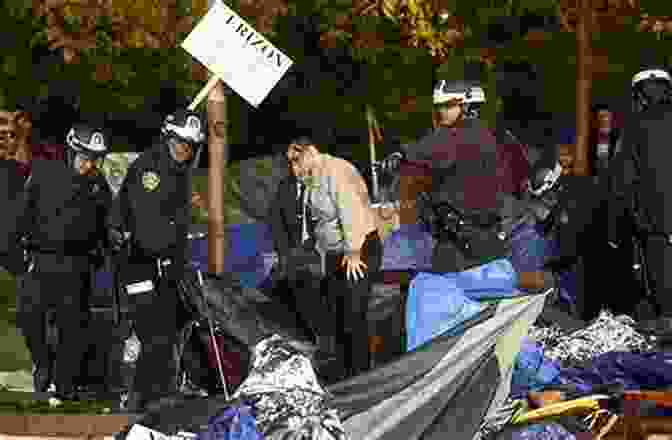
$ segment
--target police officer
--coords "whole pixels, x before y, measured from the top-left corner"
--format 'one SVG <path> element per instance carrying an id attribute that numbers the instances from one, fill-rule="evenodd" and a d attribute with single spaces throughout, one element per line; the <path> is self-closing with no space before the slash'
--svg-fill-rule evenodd
<path id="1" fill-rule="evenodd" d="M 435 130 L 415 144 L 389 157 L 385 161 L 402 161 L 402 180 L 405 173 L 414 177 L 422 174 L 429 175 L 429 183 L 419 185 L 420 193 L 428 195 L 425 202 L 417 206 L 417 213 L 432 227 L 436 242 L 433 252 L 432 269 L 436 272 L 458 272 L 508 256 L 510 251 L 510 236 L 517 221 L 521 220 L 527 213 L 527 205 L 507 190 L 506 179 L 500 174 L 502 157 L 494 135 L 480 120 L 480 110 L 485 100 L 485 94 L 477 82 L 440 80 L 436 85 L 433 93 Z M 402 189 L 402 205 L 405 198 L 413 197 L 413 192 Z M 538 284 L 552 282 L 552 278 L 548 276 Z"/>
<path id="2" fill-rule="evenodd" d="M 66 139 L 67 147 L 65 162 L 46 160 L 35 160 L 26 190 L 26 203 L 22 231 L 24 242 L 32 261 L 28 272 L 23 278 L 18 290 L 18 325 L 21 329 L 32 357 L 35 368 L 34 375 L 35 391 L 44 392 L 54 378 L 57 396 L 64 399 L 76 399 L 74 380 L 79 377 L 84 347 L 80 339 L 86 331 L 89 311 L 88 300 L 92 287 L 92 267 L 102 264 L 101 251 L 105 245 L 106 219 L 111 201 L 111 192 L 106 181 L 100 172 L 100 165 L 108 149 L 104 130 L 85 125 L 76 125 L 69 132 Z M 46 339 L 45 314 L 52 306 L 56 311 L 56 324 L 60 334 L 55 360 L 55 372 Z"/>
<path id="3" fill-rule="evenodd" d="M 613 185 L 615 196 L 611 203 L 612 212 L 624 205 L 631 207 L 635 218 L 637 235 L 643 248 L 650 286 L 659 314 L 659 318 L 642 324 L 643 329 L 656 333 L 672 333 L 672 274 L 667 266 L 672 256 L 672 207 L 671 198 L 672 176 L 667 165 L 670 161 L 669 130 L 672 123 L 672 77 L 669 72 L 661 68 L 648 66 L 633 76 L 631 84 L 633 109 L 633 115 L 626 123 L 621 152 L 616 155 L 613 165 L 614 175 Z M 610 240 L 613 247 L 621 246 L 614 222 L 610 226 Z M 614 213 L 609 219 L 618 217 Z"/>
<path id="4" fill-rule="evenodd" d="M 187 261 L 187 236 L 190 223 L 192 169 L 197 165 L 205 135 L 202 119 L 195 113 L 181 110 L 165 118 L 160 142 L 142 153 L 130 167 L 114 205 L 110 223 L 110 237 L 119 247 L 126 239 L 130 246 L 127 262 L 121 262 L 120 277 L 127 295 L 134 329 L 142 345 L 133 386 L 127 405 L 128 411 L 140 411 L 150 402 L 169 396 L 177 391 L 177 374 L 178 362 L 176 348 L 179 343 L 180 326 L 178 282 L 184 278 Z"/>

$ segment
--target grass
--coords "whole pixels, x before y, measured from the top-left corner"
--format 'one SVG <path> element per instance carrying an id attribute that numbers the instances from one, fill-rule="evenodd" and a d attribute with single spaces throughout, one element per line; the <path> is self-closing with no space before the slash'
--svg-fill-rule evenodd
<path id="1" fill-rule="evenodd" d="M 32 367 L 31 359 L 23 338 L 16 329 L 16 313 L 11 309 L 15 307 L 16 301 L 16 286 L 14 278 L 6 272 L 0 270 L 0 371 L 11 371 L 26 370 L 30 371 Z"/>
<path id="2" fill-rule="evenodd" d="M 110 413 L 112 409 L 118 406 L 118 402 L 85 400 L 78 402 L 63 402 L 63 404 L 56 407 L 51 407 L 47 401 L 41 400 L 34 400 L 31 393 L 27 393 L 4 391 L 0 391 L 0 414 L 105 414 Z"/>

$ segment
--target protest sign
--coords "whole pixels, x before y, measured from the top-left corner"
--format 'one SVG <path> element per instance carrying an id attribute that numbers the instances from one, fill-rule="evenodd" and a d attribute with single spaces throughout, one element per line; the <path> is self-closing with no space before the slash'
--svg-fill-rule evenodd
<path id="1" fill-rule="evenodd" d="M 196 26 L 182 44 L 183 48 L 208 68 L 215 76 L 223 81 L 254 107 L 258 107 L 294 62 L 274 46 L 236 13 L 220 1 L 216 1 L 205 16 Z M 217 82 L 212 79 L 200 94 L 200 100 L 206 94 L 206 90 Z"/>

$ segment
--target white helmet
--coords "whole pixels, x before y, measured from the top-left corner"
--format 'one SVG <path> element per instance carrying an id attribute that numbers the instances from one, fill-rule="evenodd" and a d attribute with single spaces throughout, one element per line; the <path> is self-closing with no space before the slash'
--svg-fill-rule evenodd
<path id="1" fill-rule="evenodd" d="M 439 80 L 434 88 L 433 95 L 433 101 L 434 105 L 440 105 L 451 100 L 457 99 L 461 100 L 465 119 L 478 119 L 480 116 L 480 110 L 482 106 L 486 101 L 484 91 L 478 83 L 462 81 L 457 81 Z"/>
<path id="2" fill-rule="evenodd" d="M 205 140 L 205 129 L 200 117 L 197 113 L 189 111 L 178 110 L 166 117 L 162 127 L 162 134 L 167 137 L 173 137 L 179 140 L 187 143 L 193 146 L 200 144 Z"/>
<path id="3" fill-rule="evenodd" d="M 631 85 L 634 110 L 638 112 L 644 111 L 652 105 L 661 102 L 672 103 L 672 77 L 666 70 L 655 68 L 649 68 L 639 72 L 632 78 Z M 652 82 L 657 83 L 661 83 L 657 91 L 649 87 Z"/>
<path id="4" fill-rule="evenodd" d="M 436 84 L 433 91 L 433 103 L 436 105 L 441 104 L 454 99 L 460 99 L 465 104 L 481 104 L 486 102 L 485 94 L 482 88 L 479 84 L 471 83 L 464 81 L 457 81 L 439 80 Z"/>

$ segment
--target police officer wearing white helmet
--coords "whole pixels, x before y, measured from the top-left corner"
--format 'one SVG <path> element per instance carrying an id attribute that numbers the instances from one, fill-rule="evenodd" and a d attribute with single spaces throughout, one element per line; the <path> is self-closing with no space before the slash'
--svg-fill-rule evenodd
<path id="1" fill-rule="evenodd" d="M 667 69 L 654 64 L 645 67 L 634 75 L 631 82 L 632 116 L 625 126 L 622 149 L 614 159 L 614 196 L 610 206 L 618 211 L 620 203 L 630 207 L 637 225 L 637 232 L 644 251 L 646 273 L 658 319 L 642 323 L 643 329 L 652 333 L 672 335 L 672 273 L 669 269 L 669 263 L 672 259 L 672 178 L 668 165 L 672 159 L 672 151 L 669 140 L 672 123 L 672 77 Z M 615 225 L 609 224 L 612 246 L 619 246 Z"/>
<path id="2" fill-rule="evenodd" d="M 170 396 L 177 391 L 177 377 L 178 361 L 176 351 L 182 324 L 180 315 L 179 284 L 188 272 L 188 245 L 187 236 L 191 219 L 192 170 L 196 167 L 205 138 L 205 124 L 198 113 L 180 110 L 166 117 L 162 126 L 160 141 L 142 153 L 131 165 L 114 204 L 110 222 L 110 237 L 118 247 L 127 251 L 120 253 L 127 259 L 119 258 L 120 281 L 129 303 L 132 325 L 142 345 L 141 352 L 127 406 L 128 411 L 141 412 L 148 403 Z"/>
<path id="3" fill-rule="evenodd" d="M 23 244 L 30 254 L 30 263 L 18 291 L 18 324 L 25 338 L 34 363 L 34 383 L 36 391 L 46 391 L 51 381 L 55 381 L 57 398 L 76 399 L 76 381 L 80 374 L 80 367 L 86 344 L 82 343 L 82 334 L 86 334 L 88 315 L 88 298 L 92 289 L 92 270 L 102 265 L 102 250 L 106 245 L 106 220 L 113 195 L 99 168 L 108 150 L 107 137 L 102 129 L 84 124 L 77 124 L 69 132 L 66 140 L 67 146 L 65 162 L 49 160 L 35 160 L 27 185 L 25 215 L 23 223 Z M 59 343 L 53 360 L 46 340 L 45 314 L 52 306 L 56 312 L 56 326 L 59 331 Z"/>

